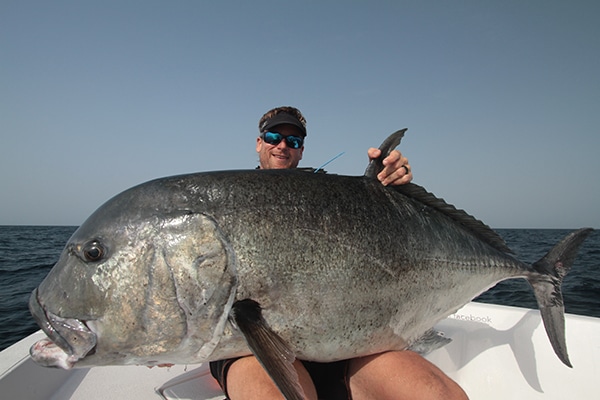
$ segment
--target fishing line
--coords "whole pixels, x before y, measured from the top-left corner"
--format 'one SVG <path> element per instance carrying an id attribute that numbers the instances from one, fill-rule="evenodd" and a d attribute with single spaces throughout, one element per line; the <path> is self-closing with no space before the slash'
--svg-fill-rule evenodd
<path id="1" fill-rule="evenodd" d="M 316 173 L 324 167 L 333 161 L 340 157 L 344 154 L 345 154 L 345 151 L 343 151 L 319 167 L 313 172 Z"/>

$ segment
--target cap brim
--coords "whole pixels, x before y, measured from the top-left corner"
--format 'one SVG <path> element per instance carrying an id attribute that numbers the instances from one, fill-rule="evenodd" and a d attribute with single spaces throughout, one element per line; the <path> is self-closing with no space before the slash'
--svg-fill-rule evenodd
<path id="1" fill-rule="evenodd" d="M 267 132 L 274 127 L 279 125 L 286 124 L 292 125 L 298 128 L 300 132 L 303 136 L 306 136 L 306 130 L 304 126 L 298 119 L 291 115 L 286 113 L 279 113 L 270 119 L 264 127 L 262 128 L 261 133 Z"/>

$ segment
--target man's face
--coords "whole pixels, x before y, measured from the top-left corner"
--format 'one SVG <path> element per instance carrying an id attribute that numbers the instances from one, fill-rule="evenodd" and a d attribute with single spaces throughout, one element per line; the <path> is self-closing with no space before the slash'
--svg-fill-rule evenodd
<path id="1" fill-rule="evenodd" d="M 258 137 L 257 140 L 256 150 L 259 155 L 260 169 L 289 169 L 296 168 L 302 157 L 304 146 L 297 149 L 287 147 L 284 139 L 278 145 L 272 145 L 265 142 L 262 138 Z M 284 124 L 278 125 L 270 129 L 271 132 L 279 133 L 284 136 L 302 136 L 293 125 Z"/>

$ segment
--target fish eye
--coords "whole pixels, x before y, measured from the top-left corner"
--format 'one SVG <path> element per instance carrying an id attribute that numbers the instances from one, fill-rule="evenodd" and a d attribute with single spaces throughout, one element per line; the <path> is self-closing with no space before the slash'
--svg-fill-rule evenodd
<path id="1" fill-rule="evenodd" d="M 102 259 L 105 253 L 105 249 L 98 241 L 94 240 L 85 244 L 82 250 L 83 255 L 86 261 L 90 262 L 94 262 L 98 261 Z"/>

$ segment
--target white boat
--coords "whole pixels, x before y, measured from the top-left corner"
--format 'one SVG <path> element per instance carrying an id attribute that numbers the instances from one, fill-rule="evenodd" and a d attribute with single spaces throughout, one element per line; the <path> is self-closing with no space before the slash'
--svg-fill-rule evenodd
<path id="1" fill-rule="evenodd" d="M 437 325 L 437 329 L 452 339 L 451 343 L 426 356 L 461 385 L 471 399 L 596 399 L 600 391 L 600 318 L 595 318 L 566 314 L 566 329 L 568 349 L 573 368 L 566 367 L 555 355 L 548 340 L 538 311 L 534 310 L 472 302 Z M 39 331 L 0 352 L 0 398 L 32 400 L 51 399 L 70 400 L 123 399 L 223 399 L 223 395 L 210 375 L 207 364 L 173 366 L 169 368 L 150 368 L 139 366 L 95 367 L 68 371 L 37 366 L 28 355 L 29 347 L 45 335 Z"/>

